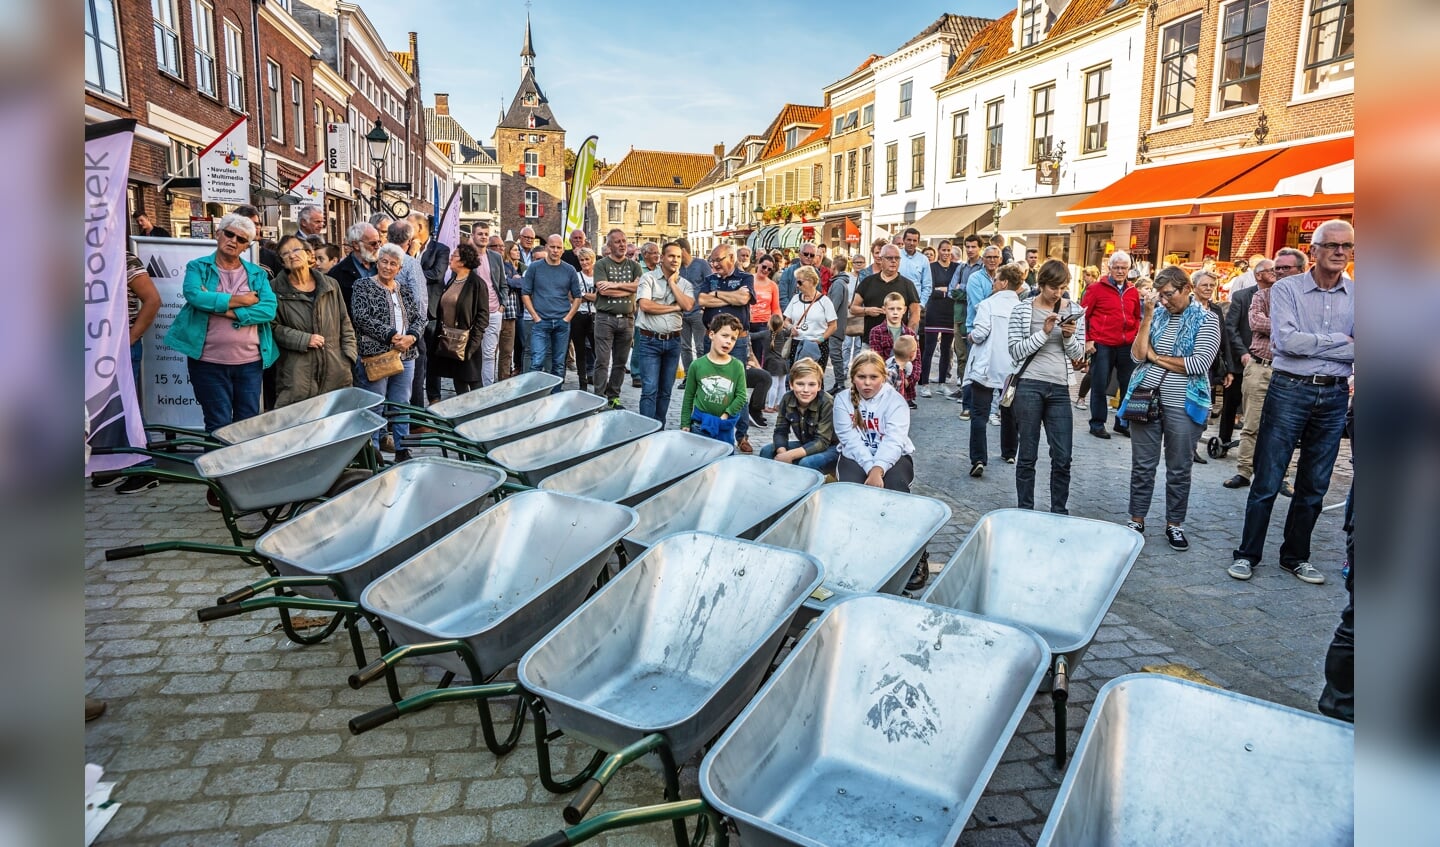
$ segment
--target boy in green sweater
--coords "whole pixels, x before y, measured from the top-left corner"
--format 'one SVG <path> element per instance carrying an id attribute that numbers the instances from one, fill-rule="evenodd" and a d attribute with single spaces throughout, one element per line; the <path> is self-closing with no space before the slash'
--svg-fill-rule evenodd
<path id="1" fill-rule="evenodd" d="M 697 359 L 686 369 L 685 386 L 681 410 L 682 429 L 733 444 L 737 417 L 745 407 L 747 389 L 744 364 L 730 355 L 743 330 L 739 320 L 732 315 L 721 313 L 712 320 L 709 327 L 710 349 L 705 356 Z"/>

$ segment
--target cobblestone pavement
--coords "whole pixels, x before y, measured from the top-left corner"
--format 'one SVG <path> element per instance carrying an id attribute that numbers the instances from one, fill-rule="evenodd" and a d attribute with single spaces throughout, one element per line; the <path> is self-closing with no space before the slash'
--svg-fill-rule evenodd
<path id="1" fill-rule="evenodd" d="M 218 517 L 207 511 L 194 486 L 168 485 L 135 497 L 86 488 L 86 691 L 109 702 L 106 715 L 85 727 L 87 760 L 104 766 L 122 808 L 100 838 L 103 843 L 143 845 L 381 845 L 520 844 L 560 828 L 563 800 L 540 787 L 529 728 L 519 750 L 498 760 L 484 749 L 472 708 L 441 706 L 358 737 L 349 735 L 346 720 L 385 702 L 383 685 L 351 691 L 345 681 L 354 664 L 343 636 L 309 648 L 292 645 L 276 629 L 277 617 L 265 612 L 200 625 L 194 610 L 261 575 L 235 559 L 176 553 L 106 563 L 104 548 L 178 536 L 226 542 Z M 1072 752 L 1099 686 L 1118 675 L 1163 662 L 1186 665 L 1226 688 L 1311 711 L 1321 688 L 1323 655 L 1345 599 L 1338 572 L 1343 552 L 1340 509 L 1323 513 L 1315 536 L 1316 565 L 1330 578 L 1325 586 L 1306 586 L 1267 562 L 1247 584 L 1223 573 L 1240 528 L 1245 492 L 1224 490 L 1219 482 L 1234 472 L 1232 457 L 1196 467 L 1188 530 L 1192 550 L 1174 554 L 1158 534 L 1161 482 L 1145 548 L 1072 683 L 1068 743 Z M 967 431 L 954 401 L 922 398 L 911 433 L 918 447 L 916 491 L 947 501 L 954 517 L 930 544 L 932 569 L 939 570 L 983 512 L 1014 504 L 1013 466 L 997 462 L 980 481 L 966 476 Z M 1063 776 L 1053 766 L 1053 717 L 1048 695 L 1039 695 L 1022 721 L 961 840 L 961 844 L 1033 844 Z M 1077 410 L 1071 513 L 1123 522 L 1129 470 L 1129 440 L 1098 441 L 1085 435 L 1085 413 Z M 643 767 L 624 769 L 596 808 L 600 811 L 660 800 L 660 778 Z M 660 845 L 673 843 L 667 826 L 659 825 L 597 840 L 597 844 Z M 1325 503 L 1341 503 L 1351 482 L 1347 444 Z M 561 744 L 560 773 L 575 772 L 589 756 L 578 745 Z M 1046 506 L 1048 464 L 1042 448 L 1037 487 Z M 1283 500 L 1270 530 L 1275 549 L 1287 502 Z M 694 763 L 684 773 L 686 796 L 696 796 Z M 403 668 L 401 684 L 420 685 L 421 672 Z M 634 409 L 639 394 L 627 384 L 622 397 Z M 752 437 L 758 448 L 770 431 L 758 427 Z"/>

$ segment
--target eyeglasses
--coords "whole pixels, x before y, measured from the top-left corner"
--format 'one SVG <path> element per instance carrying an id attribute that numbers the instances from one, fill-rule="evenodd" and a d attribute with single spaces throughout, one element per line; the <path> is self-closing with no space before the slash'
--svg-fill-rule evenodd
<path id="1" fill-rule="evenodd" d="M 1174 297 L 1181 289 L 1170 288 L 1165 290 L 1157 290 L 1157 296 L 1161 299 L 1169 299 Z"/>
<path id="2" fill-rule="evenodd" d="M 898 256 L 883 256 L 879 257 L 881 261 L 894 261 L 898 262 L 901 258 Z"/>
<path id="3" fill-rule="evenodd" d="M 361 242 L 362 246 L 368 247 L 373 249 L 378 248 L 381 244 L 380 240 L 376 239 L 376 240 L 365 241 Z"/>
<path id="4" fill-rule="evenodd" d="M 250 239 L 236 233 L 228 229 L 222 229 L 221 234 L 237 242 L 242 246 L 249 243 Z"/>
<path id="5" fill-rule="evenodd" d="M 1284 266 L 1276 264 L 1272 270 L 1275 273 L 1294 273 L 1299 271 L 1298 266 L 1285 265 Z"/>
<path id="6" fill-rule="evenodd" d="M 815 257 L 817 253 L 813 252 L 802 252 L 802 257 Z"/>
<path id="7" fill-rule="evenodd" d="M 1276 267 L 1270 267 L 1272 268 L 1259 269 L 1254 272 L 1256 275 L 1265 274 L 1275 274 L 1279 268 Z"/>
<path id="8" fill-rule="evenodd" d="M 1340 251 L 1349 252 L 1353 250 L 1356 245 L 1352 242 L 1319 242 L 1311 245 L 1324 252 L 1331 252 Z"/>

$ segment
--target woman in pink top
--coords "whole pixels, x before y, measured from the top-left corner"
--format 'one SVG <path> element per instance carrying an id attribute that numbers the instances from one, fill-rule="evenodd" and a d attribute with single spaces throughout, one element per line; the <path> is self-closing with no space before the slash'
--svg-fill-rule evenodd
<path id="1" fill-rule="evenodd" d="M 765 354 L 769 347 L 769 336 L 768 323 L 771 315 L 782 313 L 778 284 L 771 278 L 777 264 L 774 259 L 762 253 L 756 263 L 754 281 L 755 300 L 750 309 L 748 330 L 751 337 L 750 349 L 755 353 L 761 367 L 764 367 Z"/>

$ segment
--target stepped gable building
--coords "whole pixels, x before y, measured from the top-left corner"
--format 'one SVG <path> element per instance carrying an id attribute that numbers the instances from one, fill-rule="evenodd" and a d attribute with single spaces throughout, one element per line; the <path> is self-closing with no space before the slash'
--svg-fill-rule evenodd
<path id="1" fill-rule="evenodd" d="M 565 193 L 565 131 L 553 114 L 549 102 L 536 79 L 534 65 L 535 55 L 530 24 L 527 16 L 523 46 L 520 84 L 510 106 L 497 127 L 495 138 L 496 155 L 502 169 L 500 203 L 507 225 L 517 232 L 524 225 L 532 225 L 541 238 L 561 230 L 564 222 L 560 207 Z"/>

